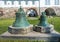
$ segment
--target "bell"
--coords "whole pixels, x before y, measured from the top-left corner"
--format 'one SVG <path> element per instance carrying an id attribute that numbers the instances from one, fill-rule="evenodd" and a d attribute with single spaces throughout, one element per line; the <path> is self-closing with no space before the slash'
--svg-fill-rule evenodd
<path id="1" fill-rule="evenodd" d="M 40 16 L 40 20 L 38 24 L 38 25 L 35 26 L 34 31 L 40 32 L 43 33 L 51 33 L 52 29 L 53 31 L 54 26 L 53 25 L 48 23 L 47 21 L 47 17 L 45 12 L 42 12 L 42 15 Z"/>
<path id="2" fill-rule="evenodd" d="M 44 12 L 42 12 L 42 15 L 40 17 L 40 21 L 38 25 L 39 26 L 47 27 L 49 24 L 47 21 L 46 13 Z"/>
<path id="3" fill-rule="evenodd" d="M 16 18 L 14 24 L 13 22 L 13 27 L 26 27 L 30 25 L 27 20 L 25 15 L 26 15 L 23 9 L 20 7 L 16 13 Z"/>
<path id="4" fill-rule="evenodd" d="M 28 21 L 27 20 L 25 15 L 26 15 L 23 9 L 20 7 L 16 13 L 14 14 L 16 14 L 16 18 L 14 23 L 13 24 L 13 25 L 8 27 L 8 32 L 12 33 L 13 34 L 25 34 L 31 32 L 32 30 L 33 25 L 30 25 Z"/>

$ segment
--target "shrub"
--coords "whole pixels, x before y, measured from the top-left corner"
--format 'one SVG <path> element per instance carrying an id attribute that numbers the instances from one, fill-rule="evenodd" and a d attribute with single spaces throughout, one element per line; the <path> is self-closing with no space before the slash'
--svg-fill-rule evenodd
<path id="1" fill-rule="evenodd" d="M 47 8 L 45 11 L 47 16 L 55 16 L 56 14 L 53 8 Z"/>

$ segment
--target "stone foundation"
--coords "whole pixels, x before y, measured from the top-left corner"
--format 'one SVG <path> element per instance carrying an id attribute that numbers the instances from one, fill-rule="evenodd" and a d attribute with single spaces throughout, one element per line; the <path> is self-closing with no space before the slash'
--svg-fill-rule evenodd
<path id="1" fill-rule="evenodd" d="M 54 26 L 50 24 L 48 27 L 37 26 L 37 24 L 33 29 L 34 31 L 42 33 L 50 33 L 54 30 Z"/>
<path id="2" fill-rule="evenodd" d="M 27 40 L 25 39 L 30 40 L 37 40 L 35 41 L 39 40 L 39 41 L 43 40 L 45 42 L 45 41 L 49 42 L 47 41 L 51 42 L 49 41 L 54 42 L 58 42 L 58 39 L 60 42 L 60 33 L 55 32 L 57 31 L 52 31 L 52 33 L 41 33 L 33 31 L 24 35 L 22 34 L 12 34 L 7 31 L 7 32 L 4 33 L 0 35 L 0 37 L 6 39 L 6 38 L 9 39 L 22 39 L 23 41 L 23 39 Z"/>
<path id="3" fill-rule="evenodd" d="M 32 28 L 33 26 L 34 25 L 30 25 L 30 26 L 22 28 L 20 27 L 15 27 L 9 26 L 8 28 L 8 32 L 12 34 L 25 34 L 30 32 L 34 30 Z"/>

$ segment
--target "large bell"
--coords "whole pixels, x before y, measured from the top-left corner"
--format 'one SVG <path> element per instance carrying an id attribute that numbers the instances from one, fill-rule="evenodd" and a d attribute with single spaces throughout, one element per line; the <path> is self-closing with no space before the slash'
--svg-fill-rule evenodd
<path id="1" fill-rule="evenodd" d="M 25 15 L 26 15 L 23 9 L 20 7 L 16 13 L 16 19 L 14 23 L 13 22 L 13 27 L 26 27 L 30 25 L 27 20 Z"/>
<path id="2" fill-rule="evenodd" d="M 47 27 L 49 24 L 47 21 L 46 13 L 44 12 L 42 12 L 42 15 L 40 17 L 40 21 L 38 25 L 39 26 Z"/>
<path id="3" fill-rule="evenodd" d="M 51 33 L 52 29 L 53 31 L 54 26 L 53 25 L 48 23 L 47 21 L 47 17 L 45 12 L 42 12 L 42 16 L 41 14 L 40 19 L 38 25 L 35 26 L 34 31 L 40 32 L 43 33 Z"/>
<path id="4" fill-rule="evenodd" d="M 8 32 L 12 33 L 13 34 L 25 34 L 31 32 L 32 30 L 33 25 L 30 25 L 27 20 L 25 15 L 26 15 L 23 9 L 20 7 L 16 13 L 16 17 L 15 21 L 12 26 L 9 26 L 8 28 Z"/>

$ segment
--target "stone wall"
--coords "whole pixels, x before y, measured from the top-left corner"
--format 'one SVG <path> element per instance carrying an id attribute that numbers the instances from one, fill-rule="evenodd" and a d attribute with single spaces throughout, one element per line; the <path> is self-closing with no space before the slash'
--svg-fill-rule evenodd
<path id="1" fill-rule="evenodd" d="M 41 7 L 40 9 L 40 13 L 44 11 L 45 11 L 45 9 L 49 8 L 53 8 L 54 9 L 57 16 L 60 16 L 60 7 Z"/>
<path id="2" fill-rule="evenodd" d="M 0 12 L 3 11 L 3 16 L 0 16 L 0 18 L 8 18 L 15 17 L 15 13 L 17 9 L 18 8 L 0 8 Z"/>
<path id="3" fill-rule="evenodd" d="M 15 17 L 15 13 L 17 12 L 18 8 L 13 8 L 11 7 L 11 8 L 0 8 L 0 14 L 1 16 L 0 16 L 0 18 L 12 18 L 12 17 Z M 28 8 L 25 7 L 25 8 L 23 8 L 26 13 L 28 10 L 29 9 L 32 8 L 32 9 L 35 9 L 37 12 L 39 16 L 39 8 L 36 8 L 36 7 L 28 7 Z M 53 8 L 55 10 L 57 16 L 60 16 L 60 7 L 50 7 Z M 48 8 L 48 7 L 42 7 L 40 8 L 40 14 L 41 14 L 41 12 L 45 11 L 46 8 Z M 4 15 L 1 15 L 1 13 Z M 3 12 L 3 13 L 2 12 Z"/>
<path id="4" fill-rule="evenodd" d="M 2 14 L 1 11 L 3 12 L 3 13 L 2 17 L 1 15 L 0 18 L 10 18 L 15 17 L 15 14 L 18 10 L 18 8 L 14 8 L 10 7 L 12 8 L 0 8 L 0 15 Z M 30 9 L 32 8 L 33 9 L 37 10 L 38 15 L 39 13 L 39 9 L 35 7 L 28 7 L 26 8 L 27 7 L 23 8 L 25 12 L 25 13 Z M 28 16 L 28 15 L 29 14 L 25 15 Z"/>

